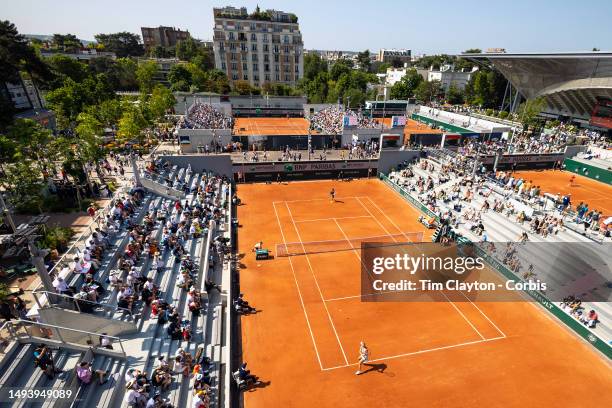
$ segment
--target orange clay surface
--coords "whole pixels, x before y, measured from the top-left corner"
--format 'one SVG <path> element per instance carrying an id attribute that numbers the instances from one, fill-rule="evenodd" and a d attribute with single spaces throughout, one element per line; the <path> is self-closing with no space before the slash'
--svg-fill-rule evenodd
<path id="1" fill-rule="evenodd" d="M 255 261 L 251 248 L 260 239 L 274 254 L 277 243 L 335 240 L 424 230 L 417 222 L 418 213 L 395 192 L 377 179 L 346 182 L 326 181 L 239 185 L 238 194 L 244 204 L 238 210 L 241 263 L 240 278 L 241 292 L 260 312 L 241 318 L 243 357 L 252 372 L 261 378 L 264 385 L 244 393 L 245 408 L 294 407 L 592 407 L 612 407 L 612 370 L 608 362 L 588 345 L 569 332 L 537 305 L 525 302 L 362 303 L 360 296 L 360 263 L 358 251 L 332 252 Z M 355 375 L 360 340 L 367 342 L 373 367 L 359 377 Z M 338 202 L 331 203 L 328 194 L 335 187 Z M 429 240 L 432 231 L 425 231 L 425 241 Z"/>
<path id="2" fill-rule="evenodd" d="M 236 118 L 233 131 L 235 135 L 245 136 L 252 135 L 308 135 L 309 121 L 304 118 Z M 314 130 L 311 134 L 318 134 Z"/>
<path id="3" fill-rule="evenodd" d="M 406 137 L 406 143 L 410 142 L 409 141 L 408 137 L 412 134 L 441 134 L 444 132 L 439 129 L 434 129 L 425 124 L 419 122 L 411 119 L 406 118 L 406 125 L 404 129 L 404 134 Z M 384 118 L 384 126 L 388 127 L 391 126 L 391 118 Z M 383 118 L 375 118 L 376 121 L 380 123 L 383 119 Z"/>
<path id="4" fill-rule="evenodd" d="M 565 171 L 544 170 L 542 171 L 517 171 L 516 174 L 528 181 L 532 180 L 535 185 L 539 185 L 543 192 L 554 194 L 558 193 L 562 195 L 570 193 L 572 198 L 572 205 L 577 206 L 581 201 L 589 204 L 589 208 L 602 211 L 606 215 L 612 215 L 612 187 L 604 183 Z M 570 177 L 575 176 L 574 182 L 570 185 Z"/>

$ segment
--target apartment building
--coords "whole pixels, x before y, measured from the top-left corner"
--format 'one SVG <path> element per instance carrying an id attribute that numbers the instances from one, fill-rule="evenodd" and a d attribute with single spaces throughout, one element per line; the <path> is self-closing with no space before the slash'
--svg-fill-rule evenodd
<path id="1" fill-rule="evenodd" d="M 398 64 L 395 66 L 401 66 L 405 63 L 410 63 L 412 58 L 411 55 L 411 50 L 403 49 L 380 49 L 377 57 L 377 61 L 385 63 Z"/>
<path id="2" fill-rule="evenodd" d="M 189 31 L 184 31 L 171 27 L 160 26 L 158 27 L 141 27 L 141 31 L 144 45 L 146 52 L 157 46 L 167 47 L 171 47 L 176 45 L 178 41 L 185 40 L 190 37 Z"/>
<path id="3" fill-rule="evenodd" d="M 278 83 L 293 86 L 303 77 L 303 42 L 297 18 L 294 14 L 275 10 L 260 11 L 258 7 L 253 13 L 249 14 L 246 8 L 222 7 L 224 8 L 213 8 L 214 22 L 214 31 L 213 46 L 215 58 L 215 67 L 226 73 L 231 83 L 240 80 L 248 81 L 252 86 L 260 87 L 267 83 Z"/>

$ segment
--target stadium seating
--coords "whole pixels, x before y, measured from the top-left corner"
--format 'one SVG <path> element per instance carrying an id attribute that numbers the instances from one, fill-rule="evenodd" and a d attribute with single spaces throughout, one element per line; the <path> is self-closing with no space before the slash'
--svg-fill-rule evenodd
<path id="1" fill-rule="evenodd" d="M 186 193 L 185 202 L 192 206 L 196 203 L 199 185 L 205 188 L 209 182 L 215 197 L 208 202 L 221 210 L 221 219 L 210 224 L 214 227 L 197 238 L 188 237 L 183 247 L 198 267 L 195 282 L 204 295 L 202 312 L 196 316 L 190 312 L 186 290 L 175 285 L 181 269 L 181 263 L 170 249 L 165 251 L 162 258 L 163 268 L 152 267 L 152 258 L 143 253 L 135 266 L 142 276 L 150 278 L 159 289 L 159 297 L 175 307 L 181 317 L 188 321 L 192 331 L 191 340 L 171 340 L 164 325 L 151 318 L 151 310 L 141 299 L 134 302 L 131 314 L 117 307 L 117 289 L 108 282 L 111 271 L 117 271 L 117 261 L 125 249 L 130 235 L 125 227 L 118 231 L 105 253 L 95 277 L 105 288 L 105 292 L 94 306 L 93 314 L 99 317 L 133 322 L 135 330 L 121 336 L 127 359 L 104 355 L 96 355 L 92 368 L 110 372 L 109 381 L 102 385 L 94 384 L 86 385 L 75 383 L 74 388 L 76 399 L 72 399 L 72 407 L 107 407 L 122 406 L 125 393 L 125 375 L 128 369 L 137 368 L 150 374 L 157 358 L 163 354 L 170 363 L 179 347 L 194 356 L 199 352 L 211 360 L 210 372 L 212 380 L 213 400 L 219 396 L 221 379 L 221 336 L 223 317 L 220 294 L 216 293 L 206 296 L 204 281 L 205 275 L 221 284 L 221 271 L 224 266 L 223 259 L 219 259 L 213 239 L 220 234 L 228 235 L 230 223 L 226 219 L 230 201 L 227 182 L 210 174 L 193 174 L 192 169 L 173 166 L 160 167 L 159 172 L 145 174 L 150 179 Z M 76 364 L 82 360 L 85 352 L 72 350 L 68 347 L 60 347 L 54 354 L 56 364 L 66 372 L 50 381 L 32 363 L 33 344 L 11 344 L 11 359 L 4 358 L 0 364 L 3 369 L 0 384 L 7 386 L 22 387 L 26 386 L 65 387 Z M 147 193 L 139 207 L 132 217 L 132 222 L 141 224 L 146 214 L 156 210 L 162 216 L 165 208 L 169 209 L 168 218 L 178 219 L 179 214 L 174 199 Z M 192 397 L 190 377 L 176 373 L 171 386 L 162 396 L 176 407 L 189 406 Z M 46 294 L 40 300 L 52 299 L 55 308 L 73 308 L 70 301 Z M 164 223 L 157 220 L 150 234 L 158 243 L 161 239 Z M 70 272 L 66 277 L 66 282 L 70 285 L 80 286 L 82 275 Z M 45 401 L 44 406 L 62 406 L 59 401 Z M 127 272 L 121 271 L 120 277 L 125 283 Z"/>
<path id="2" fill-rule="evenodd" d="M 573 294 L 579 297 L 587 296 L 598 301 L 582 303 L 586 311 L 593 309 L 598 312 L 600 324 L 591 330 L 608 343 L 612 338 L 612 330 L 610 324 L 612 316 L 612 307 L 603 293 L 608 293 L 608 283 L 599 277 L 594 278 L 585 271 L 579 276 L 566 272 L 580 270 L 580 261 L 556 256 L 554 245 L 522 245 L 517 253 L 523 271 L 529 265 L 533 265 L 538 277 L 558 290 L 565 288 L 582 288 L 582 292 Z M 502 189 L 497 187 L 493 181 L 487 180 L 484 184 L 492 193 L 486 198 L 476 193 L 470 203 L 460 199 L 461 209 L 458 213 L 454 207 L 454 202 L 445 202 L 439 199 L 435 199 L 435 207 L 429 207 L 438 214 L 451 213 L 459 220 L 459 226 L 455 225 L 455 230 L 473 242 L 482 242 L 485 234 L 488 242 L 517 242 L 523 233 L 527 233 L 530 242 L 541 243 L 566 243 L 575 242 L 579 245 L 586 245 L 603 259 L 606 259 L 605 249 L 596 244 L 589 238 L 568 228 L 562 228 L 555 234 L 551 234 L 545 237 L 531 232 L 528 223 L 519 224 L 513 216 L 507 216 L 492 210 L 481 213 L 481 218 L 485 231 L 481 236 L 470 229 L 466 222 L 460 220 L 462 215 L 471 208 L 477 213 L 487 199 L 491 203 L 494 199 L 507 200 Z M 423 179 L 430 178 L 434 180 L 434 188 L 425 193 L 438 193 L 443 190 L 448 191 L 460 182 L 460 177 L 450 177 L 449 181 L 439 184 L 441 165 L 457 161 L 456 154 L 447 150 L 429 150 L 427 159 L 423 159 L 427 165 L 410 165 L 413 177 L 403 177 L 401 171 L 392 172 L 389 177 L 405 189 L 417 200 L 422 200 L 426 194 L 420 194 L 414 190 L 412 180 L 419 177 Z M 550 259 L 557 259 L 557 263 L 551 266 Z M 468 187 L 461 187 L 461 193 L 465 192 Z M 541 209 L 534 208 L 537 214 L 541 214 Z"/>

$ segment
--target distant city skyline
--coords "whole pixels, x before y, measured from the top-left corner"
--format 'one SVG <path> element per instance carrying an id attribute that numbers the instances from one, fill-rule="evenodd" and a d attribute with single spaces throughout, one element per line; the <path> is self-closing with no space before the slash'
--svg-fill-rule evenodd
<path id="1" fill-rule="evenodd" d="M 381 48 L 412 49 L 413 55 L 446 53 L 455 54 L 470 48 L 503 48 L 510 52 L 537 52 L 590 51 L 595 47 L 604 51 L 612 51 L 612 2 L 601 0 L 591 0 L 587 6 L 578 2 L 566 0 L 516 0 L 510 4 L 493 5 L 491 1 L 467 0 L 460 2 L 446 0 L 430 3 L 384 0 L 360 3 L 344 0 L 329 2 L 314 0 L 304 3 L 277 0 L 217 1 L 206 2 L 187 0 L 174 4 L 158 0 L 110 0 L 103 2 L 85 2 L 74 0 L 0 0 L 3 12 L 1 18 L 13 22 L 22 34 L 50 35 L 56 33 L 72 33 L 84 40 L 93 40 L 95 34 L 128 31 L 140 35 L 140 27 L 173 26 L 190 32 L 196 39 L 211 40 L 213 25 L 212 8 L 222 6 L 247 7 L 251 13 L 258 4 L 261 9 L 276 9 L 293 13 L 298 16 L 305 49 L 358 51 L 369 49 L 374 53 Z"/>

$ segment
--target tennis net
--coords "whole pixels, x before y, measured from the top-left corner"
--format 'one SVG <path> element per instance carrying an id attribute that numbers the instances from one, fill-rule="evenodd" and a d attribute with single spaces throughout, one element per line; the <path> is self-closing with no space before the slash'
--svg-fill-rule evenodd
<path id="1" fill-rule="evenodd" d="M 293 256 L 311 254 L 352 250 L 361 248 L 361 243 L 366 242 L 387 243 L 395 245 L 405 243 L 415 243 L 422 242 L 423 232 L 408 232 L 398 234 L 375 236 L 362 237 L 339 240 L 331 240 L 302 242 L 280 243 L 276 245 L 276 256 L 281 257 Z"/>

